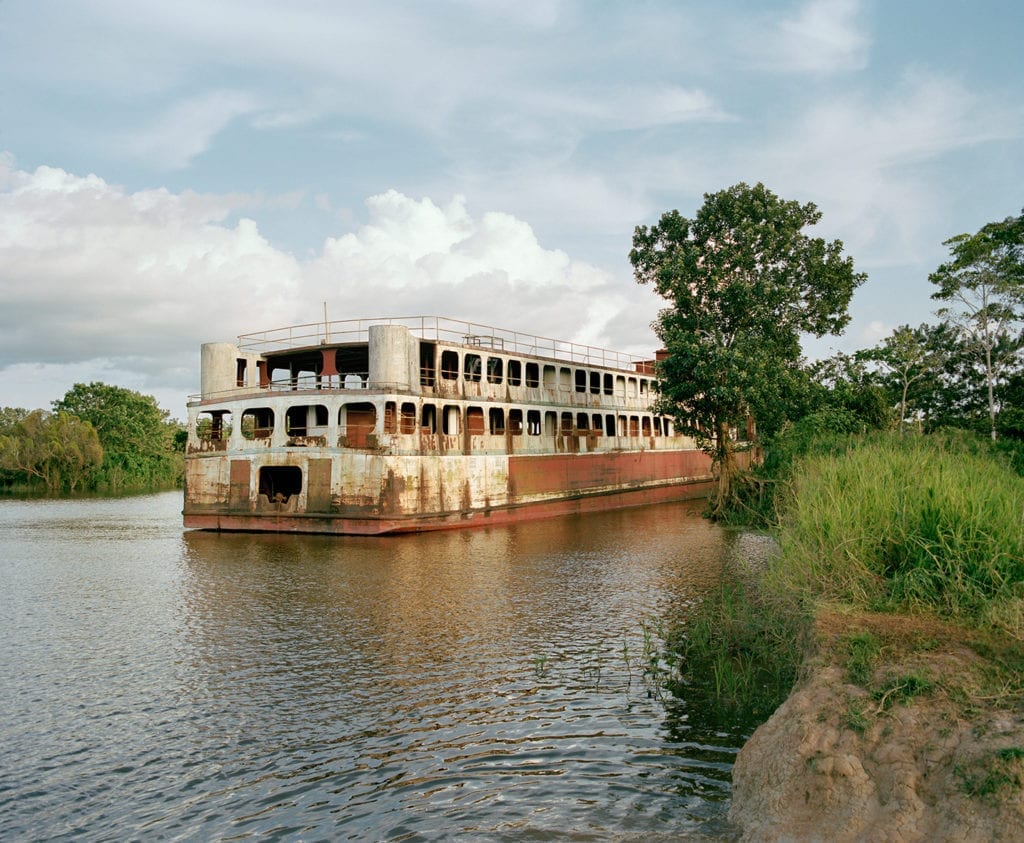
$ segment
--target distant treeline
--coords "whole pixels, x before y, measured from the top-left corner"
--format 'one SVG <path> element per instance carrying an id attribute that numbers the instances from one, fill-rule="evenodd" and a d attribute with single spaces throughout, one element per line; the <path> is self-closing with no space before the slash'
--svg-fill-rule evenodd
<path id="1" fill-rule="evenodd" d="M 44 492 L 51 495 L 90 491 L 111 493 L 178 486 L 183 483 L 185 427 L 160 408 L 154 398 L 125 388 L 95 382 L 75 385 L 48 410 L 0 407 L 0 492 Z"/>

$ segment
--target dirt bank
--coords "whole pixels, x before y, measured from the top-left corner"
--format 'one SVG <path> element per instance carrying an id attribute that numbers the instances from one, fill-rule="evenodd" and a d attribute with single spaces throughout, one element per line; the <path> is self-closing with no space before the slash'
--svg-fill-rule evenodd
<path id="1" fill-rule="evenodd" d="M 1019 696 L 1009 692 L 1006 677 L 1023 663 L 1020 643 L 918 618 L 828 611 L 818 616 L 816 652 L 806 666 L 805 678 L 772 717 L 758 729 L 740 753 L 733 772 L 734 790 L 730 817 L 748 841 L 1024 841 L 1024 713 Z"/>

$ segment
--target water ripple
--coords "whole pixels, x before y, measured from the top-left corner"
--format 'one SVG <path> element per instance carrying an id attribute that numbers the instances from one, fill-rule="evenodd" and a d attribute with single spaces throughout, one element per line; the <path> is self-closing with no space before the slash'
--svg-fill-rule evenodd
<path id="1" fill-rule="evenodd" d="M 651 620 L 688 604 L 714 581 L 735 543 L 685 506 L 668 506 L 503 529 L 376 540 L 185 533 L 179 527 L 180 497 L 165 495 L 116 501 L 0 502 L 6 589 L 0 597 L 2 740 L 0 817 L 5 839 L 176 839 L 587 840 L 728 839 L 729 775 L 741 735 L 710 733 L 688 723 L 684 703 L 667 705 L 643 678 L 642 655 L 651 638 Z"/>

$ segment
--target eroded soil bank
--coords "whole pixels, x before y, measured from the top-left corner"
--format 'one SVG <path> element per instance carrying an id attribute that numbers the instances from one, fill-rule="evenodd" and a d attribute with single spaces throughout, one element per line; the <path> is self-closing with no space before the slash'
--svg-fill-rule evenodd
<path id="1" fill-rule="evenodd" d="M 817 649 L 805 666 L 804 679 L 771 718 L 759 728 L 740 752 L 733 773 L 734 790 L 730 819 L 741 829 L 743 841 L 1024 841 L 1024 709 L 1018 696 L 1008 691 L 1007 673 L 1019 669 L 1021 644 L 925 618 L 833 611 L 820 612 L 816 626 Z M 857 643 L 873 642 L 873 656 L 865 660 Z"/>

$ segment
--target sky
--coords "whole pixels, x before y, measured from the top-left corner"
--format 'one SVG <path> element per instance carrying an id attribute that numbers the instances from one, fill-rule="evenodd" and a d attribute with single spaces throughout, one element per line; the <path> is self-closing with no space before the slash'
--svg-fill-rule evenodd
<path id="1" fill-rule="evenodd" d="M 809 358 L 872 346 L 898 325 L 935 321 L 928 276 L 949 254 L 942 241 L 1024 209 L 1024 6 L 1017 0 L 639 0 L 627 3 L 568 0 L 459 0 L 354 2 L 242 0 L 0 0 L 0 406 L 47 408 L 75 383 L 97 380 L 153 395 L 172 416 L 183 419 L 188 394 L 199 391 L 199 345 L 277 327 L 329 319 L 440 315 L 643 355 L 658 347 L 650 325 L 665 302 L 634 280 L 628 258 L 635 226 L 653 224 L 669 209 L 692 218 L 705 196 L 740 182 L 762 182 L 782 198 L 817 204 L 823 219 L 808 233 L 840 240 L 868 279 L 854 294 L 846 333 L 804 343 Z"/>

